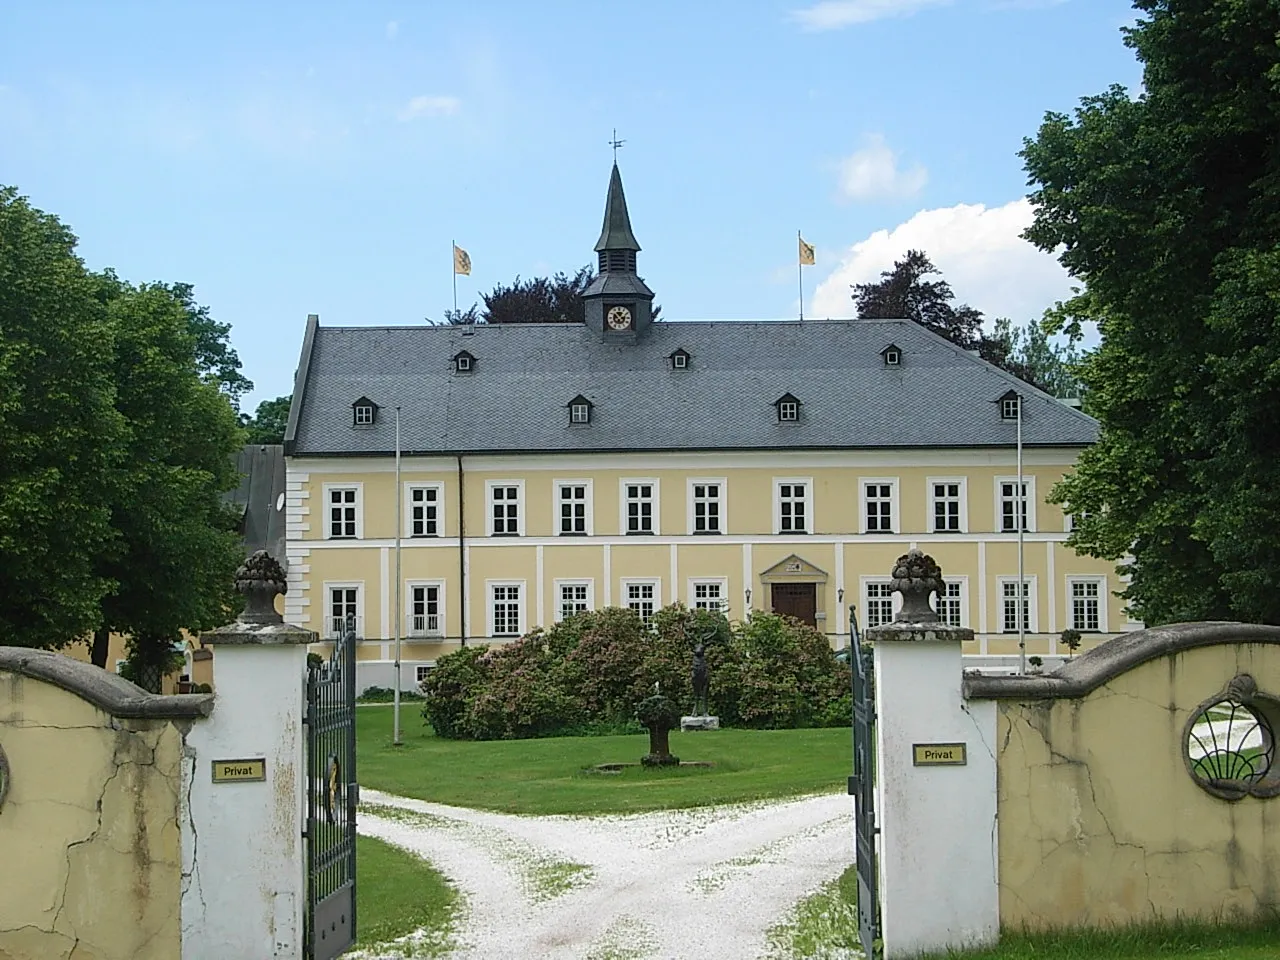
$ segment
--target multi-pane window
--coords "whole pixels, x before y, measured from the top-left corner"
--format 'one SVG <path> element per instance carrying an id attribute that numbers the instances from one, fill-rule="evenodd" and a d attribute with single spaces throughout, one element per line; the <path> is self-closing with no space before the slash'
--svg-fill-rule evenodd
<path id="1" fill-rule="evenodd" d="M 932 482 L 933 532 L 960 532 L 962 528 L 961 512 L 962 498 L 962 484 L 958 481 L 945 480 Z"/>
<path id="2" fill-rule="evenodd" d="M 1031 632 L 1030 602 L 1030 584 L 1024 580 L 1021 585 L 1021 603 L 1019 599 L 1019 584 L 1017 580 L 1006 580 L 1001 582 L 1001 601 L 1002 605 L 1001 630 L 1007 633 L 1017 633 L 1020 629 L 1025 632 Z M 1019 605 L 1021 609 L 1022 622 L 1019 626 Z"/>
<path id="3" fill-rule="evenodd" d="M 426 585 L 412 585 L 410 597 L 410 636 L 437 636 L 442 634 L 443 626 L 441 615 L 441 587 L 435 583 Z"/>
<path id="4" fill-rule="evenodd" d="M 354 408 L 354 424 L 358 426 L 365 426 L 373 424 L 374 420 L 374 408 L 369 405 L 356 405 Z"/>
<path id="5" fill-rule="evenodd" d="M 793 400 L 781 400 L 778 405 L 778 416 L 780 421 L 787 422 L 793 422 L 798 420 L 798 411 L 799 405 L 797 401 Z"/>
<path id="6" fill-rule="evenodd" d="M 560 535 L 586 535 L 588 531 L 588 488 L 586 483 L 566 483 L 558 485 L 559 531 Z"/>
<path id="7" fill-rule="evenodd" d="M 495 485 L 490 488 L 492 517 L 492 536 L 514 536 L 519 534 L 519 509 L 520 491 L 517 485 Z"/>
<path id="8" fill-rule="evenodd" d="M 439 486 L 410 486 L 409 493 L 410 537 L 434 537 L 440 534 L 440 512 L 441 491 Z"/>
<path id="9" fill-rule="evenodd" d="M 1019 417 L 1020 398 L 1015 395 L 1011 395 L 1001 399 L 1001 415 L 1003 419 L 1010 420 L 1015 420 Z"/>
<path id="10" fill-rule="evenodd" d="M 892 520 L 893 484 L 885 482 L 869 482 L 864 485 L 866 532 L 892 532 L 893 524 Z"/>
<path id="11" fill-rule="evenodd" d="M 724 580 L 698 580 L 692 582 L 691 598 L 693 610 L 704 610 L 715 613 L 723 611 L 726 607 Z"/>
<path id="12" fill-rule="evenodd" d="M 353 586 L 336 586 L 329 589 L 328 632 L 329 638 L 338 638 L 344 635 L 348 616 L 354 618 L 358 617 L 358 588 Z M 359 624 L 357 620 L 352 624 L 359 634 Z"/>
<path id="13" fill-rule="evenodd" d="M 803 482 L 783 482 L 778 485 L 779 507 L 779 533 L 803 533 L 808 531 L 807 500 L 808 484 Z"/>
<path id="14" fill-rule="evenodd" d="M 657 585 L 653 582 L 624 582 L 627 607 L 636 613 L 647 627 L 651 624 L 656 607 Z"/>
<path id="15" fill-rule="evenodd" d="M 1017 528 L 1017 516 L 1021 516 L 1022 529 L 1025 531 L 1030 529 L 1027 525 L 1030 484 L 1024 480 L 1021 485 L 1021 496 L 1019 496 L 1019 485 L 1017 481 L 1001 480 L 999 484 L 1000 496 L 1000 532 L 1015 532 Z"/>
<path id="16" fill-rule="evenodd" d="M 946 581 L 945 588 L 937 597 L 937 612 L 941 620 L 947 625 L 958 628 L 962 626 L 963 594 L 963 586 L 961 582 L 953 581 Z"/>
<path id="17" fill-rule="evenodd" d="M 420 664 L 415 667 L 415 681 L 420 684 L 426 680 L 433 668 L 431 664 Z"/>
<path id="18" fill-rule="evenodd" d="M 570 405 L 571 415 L 571 422 L 575 424 L 584 424 L 590 422 L 590 405 L 586 403 L 574 403 Z"/>
<path id="19" fill-rule="evenodd" d="M 875 627 L 891 622 L 893 618 L 893 593 L 890 583 L 886 582 L 869 582 L 865 583 L 866 599 L 865 628 Z"/>
<path id="20" fill-rule="evenodd" d="M 655 485 L 651 482 L 628 482 L 624 484 L 625 494 L 626 525 L 625 532 L 629 534 L 649 534 L 654 532 Z"/>
<path id="21" fill-rule="evenodd" d="M 495 585 L 491 586 L 491 635 L 496 636 L 518 636 L 520 632 L 520 613 L 521 587 L 516 584 Z"/>
<path id="22" fill-rule="evenodd" d="M 715 482 L 694 482 L 692 486 L 692 532 L 696 534 L 721 533 L 722 484 Z"/>
<path id="23" fill-rule="evenodd" d="M 329 538 L 357 538 L 357 518 L 358 488 L 353 487 L 329 488 Z"/>
<path id="24" fill-rule="evenodd" d="M 1101 628 L 1101 594 L 1100 583 L 1095 580 L 1074 580 L 1070 582 L 1071 600 L 1071 624 L 1074 629 L 1084 632 L 1098 632 Z"/>
<path id="25" fill-rule="evenodd" d="M 576 614 L 591 610 L 590 591 L 590 584 L 586 582 L 565 582 L 559 584 L 559 620 L 565 620 Z"/>

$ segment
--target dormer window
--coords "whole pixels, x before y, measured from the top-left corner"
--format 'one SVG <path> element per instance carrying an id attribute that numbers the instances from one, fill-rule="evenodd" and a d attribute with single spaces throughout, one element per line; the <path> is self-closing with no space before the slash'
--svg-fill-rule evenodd
<path id="1" fill-rule="evenodd" d="M 681 347 L 671 354 L 669 358 L 673 369 L 682 370 L 688 368 L 691 355 Z"/>
<path id="2" fill-rule="evenodd" d="M 901 350 L 895 344 L 891 344 L 880 352 L 886 367 L 895 367 L 900 366 L 902 357 Z"/>
<path id="3" fill-rule="evenodd" d="M 362 397 L 353 403 L 353 425 L 358 426 L 371 426 L 375 423 L 378 406 L 366 397 Z"/>
<path id="4" fill-rule="evenodd" d="M 466 351 L 461 351 L 453 357 L 453 361 L 456 372 L 463 373 L 469 373 L 474 369 L 475 359 L 473 355 Z"/>
<path id="5" fill-rule="evenodd" d="M 587 424 L 591 422 L 592 403 L 580 394 L 568 403 L 571 424 Z"/>
<path id="6" fill-rule="evenodd" d="M 1002 420 L 1017 420 L 1019 416 L 1021 397 L 1015 392 L 1011 390 L 999 399 Z"/>
<path id="7" fill-rule="evenodd" d="M 801 402 L 788 392 L 775 402 L 779 422 L 798 422 L 799 414 Z"/>

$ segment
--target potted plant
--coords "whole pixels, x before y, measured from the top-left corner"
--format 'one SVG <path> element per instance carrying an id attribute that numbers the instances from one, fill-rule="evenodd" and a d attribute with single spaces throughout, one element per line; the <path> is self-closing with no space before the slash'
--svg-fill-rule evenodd
<path id="1" fill-rule="evenodd" d="M 1028 660 L 1032 674 L 1039 674 L 1042 672 L 1043 660 L 1040 656 L 1033 655 Z"/>
<path id="2" fill-rule="evenodd" d="M 1074 654 L 1081 644 L 1082 636 L 1079 630 L 1069 628 L 1062 631 L 1059 641 L 1069 650 L 1068 659 L 1070 659 Z"/>

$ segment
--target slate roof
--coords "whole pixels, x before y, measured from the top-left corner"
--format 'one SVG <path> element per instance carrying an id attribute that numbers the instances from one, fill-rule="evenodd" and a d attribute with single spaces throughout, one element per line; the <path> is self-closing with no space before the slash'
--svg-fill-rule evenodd
<path id="1" fill-rule="evenodd" d="M 225 495 L 225 500 L 240 511 L 241 523 L 240 527 L 246 555 L 265 548 L 280 564 L 285 565 L 286 513 L 284 509 L 284 496 L 286 487 L 284 449 L 282 445 L 253 444 L 242 447 L 236 457 L 236 466 L 241 475 L 239 487 Z"/>
<path id="2" fill-rule="evenodd" d="M 466 453 L 1011 447 L 1015 442 L 1015 422 L 1001 419 L 998 399 L 1013 387 L 1024 396 L 1023 446 L 1084 446 L 1096 441 L 1097 422 L 907 320 L 656 322 L 635 338 L 606 338 L 582 324 L 540 324 L 463 327 L 323 327 L 310 318 L 299 369 L 284 452 L 294 456 L 392 454 L 394 447 L 394 407 L 401 406 L 402 451 L 407 454 Z M 353 427 L 351 403 L 363 394 L 381 407 L 372 427 Z M 579 393 L 593 403 L 591 424 L 570 425 L 566 404 Z M 774 402 L 789 392 L 802 402 L 798 423 L 779 423 Z M 455 373 L 450 359 L 463 348 L 477 357 L 473 373 Z M 879 352 L 892 342 L 902 350 L 901 365 L 887 368 Z M 690 354 L 688 369 L 674 370 L 668 356 L 681 347 Z"/>

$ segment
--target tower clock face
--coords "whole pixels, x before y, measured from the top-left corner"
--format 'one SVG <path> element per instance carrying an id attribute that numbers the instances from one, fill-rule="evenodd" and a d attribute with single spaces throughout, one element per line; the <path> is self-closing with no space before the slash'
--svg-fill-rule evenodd
<path id="1" fill-rule="evenodd" d="M 631 311 L 627 307 L 621 306 L 615 306 L 610 309 L 607 314 L 607 322 L 610 328 L 616 330 L 626 330 L 631 327 L 632 319 Z"/>

